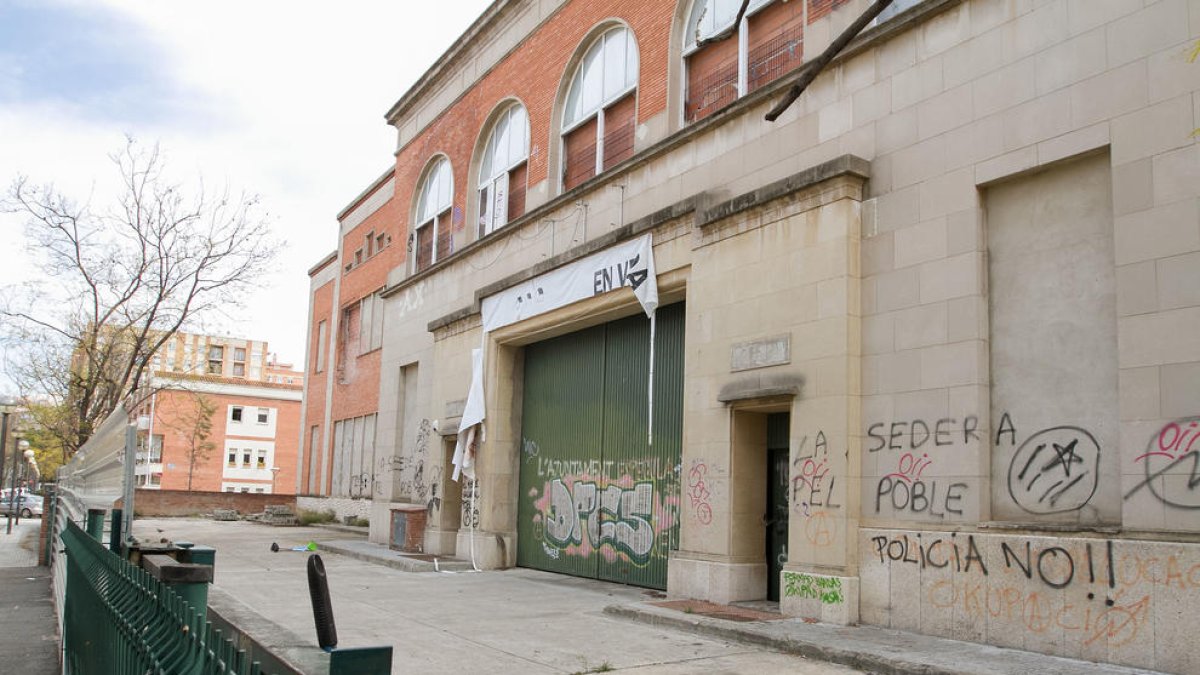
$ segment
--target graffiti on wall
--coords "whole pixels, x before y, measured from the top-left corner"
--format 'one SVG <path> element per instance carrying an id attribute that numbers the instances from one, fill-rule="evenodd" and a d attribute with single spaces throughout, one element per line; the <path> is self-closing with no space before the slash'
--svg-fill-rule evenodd
<path id="1" fill-rule="evenodd" d="M 707 464 L 701 460 L 693 460 L 688 476 L 687 485 L 687 493 L 694 517 L 702 526 L 711 524 L 713 516 L 711 505 L 709 499 L 711 495 L 705 479 L 708 471 Z"/>
<path id="2" fill-rule="evenodd" d="M 836 577 L 816 576 L 810 574 L 784 571 L 783 576 L 783 588 L 785 597 L 803 599 L 817 599 L 823 604 L 840 604 L 844 602 L 842 580 Z"/>
<path id="3" fill-rule="evenodd" d="M 893 513 L 915 517 L 944 519 L 948 516 L 961 516 L 963 512 L 963 501 L 968 489 L 967 483 L 946 480 L 937 476 L 926 477 L 925 472 L 935 464 L 929 453 L 944 447 L 965 444 L 980 440 L 978 416 L 969 415 L 962 418 L 946 417 L 931 422 L 920 418 L 870 424 L 867 429 L 868 453 L 896 453 L 897 457 L 894 470 L 878 479 L 874 493 L 874 513 L 881 513 L 888 507 Z"/>
<path id="4" fill-rule="evenodd" d="M 1057 426 L 1038 431 L 1027 438 L 1013 454 L 1008 471 L 1008 492 L 1013 502 L 1024 511 L 1035 514 L 1052 514 L 1079 510 L 1089 503 L 1098 485 L 1101 447 L 1089 430 L 1074 426 Z M 1016 446 L 1017 432 L 1010 415 L 1005 411 L 997 425 L 995 446 L 1002 447 L 1006 436 L 1009 446 Z"/>
<path id="5" fill-rule="evenodd" d="M 868 453 L 897 453 L 896 469 L 878 479 L 874 495 L 874 512 L 878 514 L 888 509 L 897 514 L 941 519 L 964 515 L 964 502 L 970 488 L 967 482 L 948 480 L 925 472 L 934 465 L 938 453 L 948 452 L 947 447 L 982 441 L 978 416 L 968 415 L 961 419 L 949 417 L 932 422 L 921 419 L 873 423 L 867 427 Z M 998 450 L 1014 448 L 1007 475 L 1007 489 L 1013 504 L 1030 514 L 1053 514 L 1080 510 L 1090 502 L 1099 484 L 1101 447 L 1089 430 L 1076 426 L 1054 426 L 1036 431 L 1020 442 L 1017 428 L 1011 415 L 1004 411 L 997 425 L 992 445 Z"/>
<path id="6" fill-rule="evenodd" d="M 841 509 L 840 494 L 837 485 L 837 476 L 831 472 L 831 465 L 828 440 L 822 429 L 812 436 L 806 435 L 802 437 L 792 464 L 792 476 L 789 488 L 789 499 L 794 511 L 808 517 L 812 517 L 826 509 Z"/>
<path id="7" fill-rule="evenodd" d="M 653 559 L 667 557 L 680 509 L 678 465 L 671 466 L 657 458 L 630 460 L 565 460 L 534 457 L 541 488 L 531 487 L 527 495 L 534 507 L 534 532 L 542 541 L 543 552 L 549 557 L 588 557 L 598 554 L 610 562 L 623 558 L 636 565 L 645 565 Z"/>
<path id="8" fill-rule="evenodd" d="M 1150 620 L 1155 595 L 1200 591 L 1200 556 L 1179 544 L 1157 551 L 1143 543 L 1106 539 L 1074 539 L 925 532 L 870 536 L 866 564 L 910 566 L 921 570 L 922 601 L 970 619 L 1002 620 L 1036 634 L 1065 630 L 1086 645 L 1099 641 L 1116 647 L 1135 639 Z"/>
<path id="9" fill-rule="evenodd" d="M 1148 490 L 1165 505 L 1181 509 L 1200 509 L 1200 416 L 1180 419 L 1168 423 L 1159 429 L 1150 439 L 1143 453 L 1134 459 L 1134 463 L 1142 465 L 1144 477 L 1125 494 L 1127 500 L 1144 489 Z"/>

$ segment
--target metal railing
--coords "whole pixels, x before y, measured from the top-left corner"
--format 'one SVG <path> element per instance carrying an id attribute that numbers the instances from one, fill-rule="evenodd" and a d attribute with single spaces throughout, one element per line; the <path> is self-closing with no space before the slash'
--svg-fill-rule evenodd
<path id="1" fill-rule="evenodd" d="M 244 653 L 168 586 L 109 550 L 68 519 L 61 534 L 66 556 L 66 587 L 63 616 L 64 674 L 69 675 L 143 675 L 153 673 L 188 675 L 261 675 L 259 662 L 250 662 Z"/>

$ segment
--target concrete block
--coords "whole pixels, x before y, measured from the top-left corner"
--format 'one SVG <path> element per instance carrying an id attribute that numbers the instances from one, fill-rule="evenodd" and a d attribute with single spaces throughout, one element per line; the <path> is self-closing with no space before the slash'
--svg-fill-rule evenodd
<path id="1" fill-rule="evenodd" d="M 953 212 L 978 207 L 978 194 L 975 184 L 975 171 L 970 167 L 965 167 L 920 183 L 920 219 L 925 220 Z"/>
<path id="2" fill-rule="evenodd" d="M 784 615 L 815 619 L 823 623 L 839 625 L 849 625 L 857 623 L 859 618 L 859 581 L 857 577 L 833 576 L 786 569 L 781 572 L 780 610 Z"/>
<path id="3" fill-rule="evenodd" d="M 1169 258 L 1157 260 L 1157 283 L 1159 307 L 1163 309 L 1173 309 L 1200 305 L 1200 251 Z"/>
<path id="4" fill-rule="evenodd" d="M 853 125 L 860 126 L 872 122 L 889 115 L 891 108 L 891 85 L 887 82 L 880 82 L 857 91 L 852 95 L 853 107 Z"/>
<path id="5" fill-rule="evenodd" d="M 881 118 L 876 121 L 876 147 L 879 154 L 889 153 L 916 143 L 918 130 L 917 117 L 917 108 L 910 106 Z"/>
<path id="6" fill-rule="evenodd" d="M 979 77 L 971 83 L 973 95 L 974 113 L 980 118 L 1029 101 L 1037 95 L 1036 82 L 1036 62 L 1034 58 L 1029 57 Z"/>
<path id="7" fill-rule="evenodd" d="M 1084 128 L 1038 143 L 1038 161 L 1041 166 L 1061 160 L 1071 158 L 1095 150 L 1101 149 L 1110 144 L 1110 136 L 1109 123 L 1101 122 Z"/>
<path id="8" fill-rule="evenodd" d="M 1013 23 L 1011 37 L 1014 56 L 1023 56 L 1039 52 L 1067 40 L 1069 36 L 1066 4 L 1060 1 L 1042 3 L 1034 6 L 1032 10 L 1018 16 Z"/>
<path id="9" fill-rule="evenodd" d="M 946 343 L 947 329 L 947 304 L 943 302 L 923 305 L 895 312 L 895 347 L 898 351 L 942 344 Z"/>
<path id="10" fill-rule="evenodd" d="M 1127 316 L 1155 311 L 1159 308 L 1159 298 L 1156 265 L 1152 259 L 1143 262 L 1120 266 L 1117 270 L 1117 316 Z"/>
<path id="11" fill-rule="evenodd" d="M 1073 127 L 1082 127 L 1134 111 L 1144 106 L 1147 100 L 1147 73 L 1145 60 L 1140 60 L 1110 70 L 1069 87 L 1070 99 L 1069 115 Z"/>
<path id="12" fill-rule="evenodd" d="M 981 341 L 967 341 L 948 345 L 942 345 L 921 349 L 921 386 L 926 388 L 962 386 L 983 383 L 986 354 Z"/>
<path id="13" fill-rule="evenodd" d="M 1150 208 L 1153 204 L 1152 173 L 1152 159 L 1145 159 L 1113 166 L 1113 209 L 1115 217 Z"/>
<path id="14" fill-rule="evenodd" d="M 1149 77 L 1148 86 L 1148 95 L 1150 103 L 1155 103 L 1182 95 L 1188 95 L 1200 90 L 1200 64 L 1188 60 L 1195 41 L 1190 39 L 1183 42 L 1169 46 L 1148 58 L 1147 72 Z"/>
<path id="15" fill-rule="evenodd" d="M 1194 143 L 1186 147 L 1155 156 L 1152 165 L 1153 195 L 1155 205 L 1161 205 L 1176 201 L 1200 196 L 1200 143 Z"/>
<path id="16" fill-rule="evenodd" d="M 1004 154 L 1004 121 L 1001 113 L 996 113 L 945 133 L 946 168 L 951 170 L 963 167 L 971 167 L 976 163 Z"/>
<path id="17" fill-rule="evenodd" d="M 947 254 L 952 256 L 967 252 L 981 250 L 983 238 L 982 231 L 982 211 L 976 207 L 949 214 L 947 218 Z"/>
<path id="18" fill-rule="evenodd" d="M 901 268 L 945 257 L 947 249 L 947 235 L 946 218 L 934 218 L 934 219 L 899 229 L 892 233 L 894 240 L 894 268 Z"/>
<path id="19" fill-rule="evenodd" d="M 1160 368 L 1155 366 L 1121 369 L 1118 375 L 1119 398 L 1120 412 L 1122 421 L 1131 420 L 1151 420 L 1160 418 L 1160 385 L 1159 380 Z"/>
<path id="20" fill-rule="evenodd" d="M 1068 27 L 1071 34 L 1076 35 L 1111 22 L 1122 17 L 1141 10 L 1140 5 L 1122 0 L 1067 0 Z"/>
<path id="21" fill-rule="evenodd" d="M 938 56 L 927 60 L 921 61 L 911 67 L 896 73 L 891 77 L 892 87 L 891 97 L 893 110 L 900 110 L 936 95 L 942 91 L 944 87 L 942 72 L 942 57 Z"/>
<path id="22" fill-rule="evenodd" d="M 894 233 L 887 232 L 862 239 L 862 274 L 867 275 L 874 275 L 894 269 Z"/>
<path id="23" fill-rule="evenodd" d="M 920 29 L 921 35 L 918 44 L 918 58 L 924 59 L 944 52 L 971 37 L 970 15 L 966 7 L 960 5 L 948 11 L 941 13 L 922 24 Z"/>
<path id="24" fill-rule="evenodd" d="M 1115 257 L 1118 266 L 1150 259 L 1169 257 L 1183 252 L 1200 250 L 1200 210 L 1195 197 L 1114 218 Z"/>
<path id="25" fill-rule="evenodd" d="M 918 104 L 918 135 L 921 140 L 940 134 L 968 123 L 973 119 L 972 88 L 970 84 L 964 84 L 927 99 Z"/>
<path id="26" fill-rule="evenodd" d="M 849 97 L 845 97 L 821 108 L 818 114 L 818 141 L 823 143 L 848 132 L 852 127 L 854 118 L 853 99 Z"/>
<path id="27" fill-rule="evenodd" d="M 1175 44 L 1187 39 L 1189 35 L 1187 0 L 1161 0 L 1147 6 L 1142 10 L 1111 22 L 1106 27 L 1109 67 L 1114 67 L 1152 55 L 1165 44 Z"/>
<path id="28" fill-rule="evenodd" d="M 920 300 L 922 304 L 982 293 L 983 277 L 986 272 L 981 253 L 967 253 L 956 256 L 920 265 Z"/>
<path id="29" fill-rule="evenodd" d="M 1012 150 L 1020 148 L 1064 134 L 1073 128 L 1071 116 L 1072 110 L 1072 102 L 1069 90 L 1060 90 L 1006 110 L 1003 114 L 1005 142 L 1005 150 Z"/>
<path id="30" fill-rule="evenodd" d="M 1172 418 L 1194 417 L 1200 414 L 1200 363 L 1191 363 L 1166 365 L 1161 367 L 1161 417 Z"/>
<path id="31" fill-rule="evenodd" d="M 914 224 L 918 221 L 919 213 L 919 187 L 914 185 L 909 187 L 892 191 L 879 197 L 875 201 L 876 232 L 885 233 Z"/>
<path id="32" fill-rule="evenodd" d="M 1117 118 L 1112 121 L 1112 160 L 1114 164 L 1120 164 L 1157 155 L 1164 152 L 1192 144 L 1193 116 L 1191 92 Z"/>
<path id="33" fill-rule="evenodd" d="M 984 339 L 988 338 L 987 323 L 987 313 L 986 302 L 982 296 L 968 296 L 947 301 L 947 315 L 946 342 L 955 342 L 963 340 Z"/>
<path id="34" fill-rule="evenodd" d="M 1024 148 L 1012 151 L 981 163 L 975 167 L 975 180 L 977 185 L 983 185 L 1007 178 L 1037 166 L 1037 153 L 1036 146 L 1031 145 Z"/>
<path id="35" fill-rule="evenodd" d="M 1067 41 L 1044 50 L 1036 55 L 1036 89 L 1038 94 L 1049 93 L 1080 80 L 1099 74 L 1105 69 L 1107 64 L 1105 31 L 1101 28 L 1074 37 Z"/>
<path id="36" fill-rule="evenodd" d="M 879 275 L 874 280 L 876 284 L 874 306 L 874 311 L 885 312 L 912 306 L 918 304 L 921 298 L 920 275 L 919 267 L 911 267 Z"/>
<path id="37" fill-rule="evenodd" d="M 915 390 L 921 388 L 921 356 L 918 350 L 883 354 L 873 359 L 878 379 L 878 392 L 883 393 L 892 393 Z"/>
<path id="38" fill-rule="evenodd" d="M 1195 338 L 1200 331 L 1200 307 L 1183 309 L 1119 318 L 1119 367 L 1124 368 L 1200 361 L 1200 341 Z"/>
<path id="39" fill-rule="evenodd" d="M 940 175 L 945 171 L 945 136 L 936 136 L 895 152 L 893 156 L 893 183 L 898 186 L 905 186 L 921 182 Z"/>

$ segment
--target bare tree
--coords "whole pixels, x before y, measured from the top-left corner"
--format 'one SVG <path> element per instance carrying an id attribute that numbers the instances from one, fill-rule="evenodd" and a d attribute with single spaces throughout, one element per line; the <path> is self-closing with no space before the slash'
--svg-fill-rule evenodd
<path id="1" fill-rule="evenodd" d="M 70 455 L 90 437 L 94 428 L 121 402 L 141 390 L 152 357 L 175 332 L 203 316 L 237 307 L 245 293 L 267 269 L 280 245 L 274 240 L 256 195 L 206 194 L 202 182 L 192 191 L 168 178 L 159 147 L 142 147 L 129 138 L 121 151 L 110 156 L 122 180 L 111 207 L 96 210 L 87 202 L 77 202 L 50 185 L 40 186 L 23 177 L 14 181 L 0 205 L 0 210 L 24 217 L 29 257 L 39 263 L 46 279 L 6 290 L 0 300 L 0 339 L 6 340 L 8 373 L 27 398 L 50 402 L 37 422 L 61 440 L 64 451 Z"/>
<path id="2" fill-rule="evenodd" d="M 212 417 L 218 406 L 208 397 L 198 392 L 190 392 L 190 396 L 186 397 L 187 405 L 177 401 L 175 414 L 171 415 L 172 421 L 167 425 L 182 436 L 186 444 L 188 467 L 188 479 L 187 488 L 190 492 L 192 487 L 194 472 L 198 463 L 208 459 L 216 445 L 210 438 L 212 431 Z M 150 439 L 151 446 L 154 439 Z"/>

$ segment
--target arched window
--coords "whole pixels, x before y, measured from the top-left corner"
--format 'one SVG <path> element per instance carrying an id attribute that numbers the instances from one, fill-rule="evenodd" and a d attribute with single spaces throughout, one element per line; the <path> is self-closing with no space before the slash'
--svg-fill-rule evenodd
<path id="1" fill-rule="evenodd" d="M 444 157 L 439 157 L 427 172 L 418 197 L 416 212 L 415 247 L 415 271 L 421 271 L 452 252 L 451 207 L 453 196 L 453 179 L 449 161 Z"/>
<path id="2" fill-rule="evenodd" d="M 684 121 L 691 122 L 701 119 L 774 80 L 802 63 L 803 49 L 804 3 L 798 1 L 752 0 L 734 34 L 722 40 L 700 47 L 697 43 L 731 29 L 742 0 L 695 0 L 684 28 L 683 56 L 686 70 L 684 104 Z"/>
<path id="3" fill-rule="evenodd" d="M 483 236 L 501 227 L 524 213 L 529 145 L 529 128 L 527 112 L 520 104 L 513 104 L 499 114 L 484 149 L 479 171 L 479 236 Z"/>
<path id="4" fill-rule="evenodd" d="M 634 132 L 636 124 L 636 92 L 639 72 L 637 47 L 631 32 L 622 26 L 606 31 L 591 44 L 573 75 L 564 106 L 562 127 L 563 145 L 563 188 L 569 190 L 632 155 Z"/>

